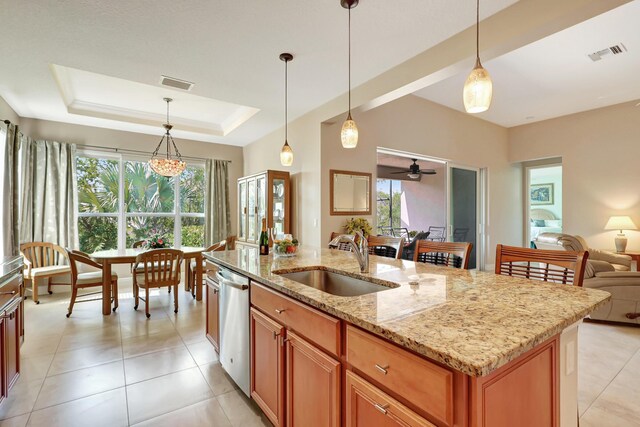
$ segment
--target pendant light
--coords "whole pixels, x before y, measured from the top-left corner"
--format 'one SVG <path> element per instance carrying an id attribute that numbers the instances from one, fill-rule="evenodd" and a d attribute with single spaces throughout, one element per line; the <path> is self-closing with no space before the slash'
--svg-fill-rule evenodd
<path id="1" fill-rule="evenodd" d="M 355 8 L 358 4 L 359 0 L 340 0 L 342 7 L 348 9 L 348 83 L 348 89 L 349 106 L 348 115 L 342 127 L 341 134 L 342 147 L 350 149 L 356 147 L 358 142 L 358 129 L 356 124 L 351 115 L 351 9 Z"/>
<path id="2" fill-rule="evenodd" d="M 288 62 L 293 60 L 293 55 L 289 53 L 283 53 L 279 55 L 280 60 L 285 61 L 285 98 L 284 102 L 285 120 L 285 142 L 281 150 L 280 155 L 281 166 L 291 166 L 293 163 L 293 152 L 291 148 L 288 143 Z"/>
<path id="3" fill-rule="evenodd" d="M 186 162 L 184 162 L 170 133 L 172 126 L 169 121 L 169 104 L 172 100 L 172 98 L 163 98 L 167 105 L 167 121 L 163 126 L 166 132 L 162 137 L 158 145 L 153 153 L 149 163 L 152 169 L 158 174 L 167 177 L 173 177 L 181 174 L 186 167 Z M 165 139 L 166 137 L 166 156 L 159 156 L 158 153 Z M 171 147 L 172 145 L 175 152 L 175 157 L 172 156 L 171 151 Z"/>
<path id="4" fill-rule="evenodd" d="M 463 97 L 465 109 L 467 113 L 478 113 L 486 111 L 490 106 L 492 98 L 492 82 L 489 73 L 483 67 L 480 61 L 479 54 L 479 0 L 477 0 L 476 40 L 476 63 L 474 68 L 468 77 L 464 86 Z"/>

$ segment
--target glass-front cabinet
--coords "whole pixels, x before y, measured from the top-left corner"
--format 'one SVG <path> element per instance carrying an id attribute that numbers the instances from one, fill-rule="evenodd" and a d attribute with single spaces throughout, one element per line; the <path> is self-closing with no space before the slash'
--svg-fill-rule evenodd
<path id="1" fill-rule="evenodd" d="M 266 217 L 268 227 L 274 227 L 278 234 L 290 233 L 291 212 L 290 185 L 290 177 L 288 172 L 270 170 L 262 173 L 241 178 L 238 181 L 238 241 L 250 244 L 257 244 L 261 230 L 261 220 Z"/>

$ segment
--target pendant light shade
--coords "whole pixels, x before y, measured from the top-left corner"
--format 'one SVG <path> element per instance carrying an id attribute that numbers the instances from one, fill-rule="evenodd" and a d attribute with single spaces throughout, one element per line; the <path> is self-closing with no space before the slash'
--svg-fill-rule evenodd
<path id="1" fill-rule="evenodd" d="M 467 113 L 480 113 L 486 111 L 490 106 L 492 98 L 492 82 L 489 73 L 483 67 L 480 61 L 479 54 L 479 0 L 477 0 L 476 38 L 476 63 L 474 68 L 468 77 L 465 83 L 463 93 L 463 98 L 465 109 Z"/>
<path id="2" fill-rule="evenodd" d="M 292 166 L 294 157 L 292 150 L 288 143 L 288 62 L 293 61 L 293 55 L 289 53 L 283 53 L 279 55 L 280 60 L 285 61 L 285 109 L 285 142 L 281 150 L 280 155 L 280 161 L 282 166 Z"/>
<path id="3" fill-rule="evenodd" d="M 349 105 L 348 115 L 342 127 L 341 134 L 341 140 L 343 148 L 351 149 L 356 147 L 358 142 L 358 129 L 356 124 L 351 115 L 351 9 L 355 8 L 358 4 L 358 0 L 340 0 L 342 7 L 348 9 L 348 83 L 348 93 Z"/>
<path id="4" fill-rule="evenodd" d="M 186 169 L 186 162 L 184 162 L 170 133 L 173 126 L 169 123 L 169 103 L 173 100 L 170 98 L 164 98 L 164 100 L 167 104 L 167 121 L 163 126 L 166 132 L 162 137 L 158 145 L 153 153 L 149 163 L 152 169 L 158 174 L 167 177 L 173 177 L 181 174 Z M 160 149 L 166 138 L 166 155 L 164 156 L 158 155 Z M 173 147 L 175 154 L 175 158 L 171 153 L 171 147 Z"/>

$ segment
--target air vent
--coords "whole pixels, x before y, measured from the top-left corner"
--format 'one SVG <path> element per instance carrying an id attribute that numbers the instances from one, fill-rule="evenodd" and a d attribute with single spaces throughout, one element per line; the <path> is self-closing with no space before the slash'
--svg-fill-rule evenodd
<path id="1" fill-rule="evenodd" d="M 623 43 L 620 43 L 613 46 L 606 48 L 593 53 L 589 54 L 590 59 L 595 62 L 600 60 L 609 55 L 618 55 L 628 51 Z"/>
<path id="2" fill-rule="evenodd" d="M 162 85 L 187 91 L 191 90 L 194 84 L 195 83 L 175 78 L 162 75 L 160 82 Z"/>

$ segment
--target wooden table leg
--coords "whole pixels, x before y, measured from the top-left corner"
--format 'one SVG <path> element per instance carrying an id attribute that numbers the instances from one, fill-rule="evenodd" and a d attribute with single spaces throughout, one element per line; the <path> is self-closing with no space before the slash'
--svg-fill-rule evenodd
<path id="1" fill-rule="evenodd" d="M 184 263 L 185 261 L 185 291 L 190 291 L 190 287 L 194 285 L 190 282 L 192 273 L 191 268 L 191 259 L 189 258 L 185 258 Z"/>
<path id="2" fill-rule="evenodd" d="M 195 283 L 192 284 L 192 286 L 195 286 L 196 294 L 196 300 L 201 301 L 203 296 L 202 294 L 203 288 L 202 290 L 203 278 L 203 265 L 202 267 L 203 259 L 202 254 L 200 254 L 195 257 L 196 263 L 196 268 Z"/>
<path id="3" fill-rule="evenodd" d="M 103 315 L 110 315 L 111 313 L 111 264 L 107 260 L 103 260 L 103 273 L 102 304 L 102 309 Z"/>

